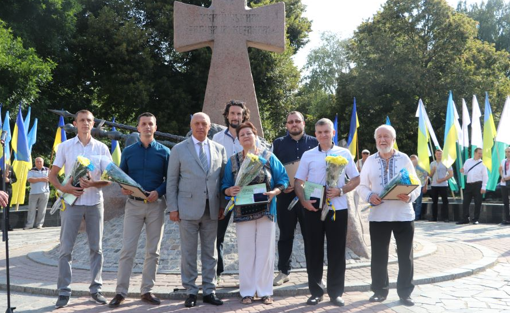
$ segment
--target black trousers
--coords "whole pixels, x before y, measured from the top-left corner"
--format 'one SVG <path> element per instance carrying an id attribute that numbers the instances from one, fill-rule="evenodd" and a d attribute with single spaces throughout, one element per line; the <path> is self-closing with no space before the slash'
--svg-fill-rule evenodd
<path id="1" fill-rule="evenodd" d="M 320 221 L 321 211 L 313 212 L 304 209 L 305 222 L 307 231 L 305 239 L 307 246 L 307 269 L 309 290 L 312 296 L 319 297 L 324 294 L 324 290 L 320 285 L 322 280 L 324 263 L 324 241 L 325 235 L 327 240 L 327 258 L 328 262 L 327 275 L 327 291 L 330 298 L 335 298 L 343 295 L 345 283 L 345 278 L 346 262 L 345 257 L 348 213 L 347 210 L 336 211 L 336 220 L 332 221 L 333 211 L 329 212 L 325 221 Z"/>
<path id="2" fill-rule="evenodd" d="M 482 182 L 481 181 L 467 184 L 464 190 L 463 211 L 464 216 L 462 220 L 467 221 L 470 215 L 470 209 L 469 211 L 470 204 L 473 198 L 475 205 L 474 212 L 473 221 L 478 221 L 481 209 L 483 195 L 481 193 Z"/>
<path id="3" fill-rule="evenodd" d="M 503 221 L 510 221 L 510 216 L 509 197 L 509 190 L 510 188 L 505 186 L 501 186 L 501 192 L 503 200 L 504 210 L 503 217 Z"/>
<path id="4" fill-rule="evenodd" d="M 217 266 L 217 276 L 220 276 L 224 271 L 223 249 L 223 245 L 226 233 L 233 211 L 232 209 L 230 212 L 228 212 L 224 219 L 218 221 L 217 236 L 216 246 L 217 250 L 218 257 Z"/>
<path id="5" fill-rule="evenodd" d="M 303 239 L 306 239 L 306 229 L 304 221 L 304 210 L 305 210 L 299 202 L 295 205 L 293 209 L 289 211 L 288 207 L 290 203 L 295 197 L 294 191 L 289 193 L 282 193 L 277 198 L 277 221 L 280 232 L 279 234 L 278 247 L 278 270 L 289 276 L 291 269 L 291 259 L 295 230 L 298 222 L 299 222 Z M 307 245 L 305 240 L 305 257 L 307 250 Z"/>
<path id="6" fill-rule="evenodd" d="M 400 298 L 405 298 L 409 297 L 414 289 L 413 278 L 414 273 L 413 250 L 414 224 L 413 220 L 408 222 L 370 222 L 370 233 L 372 253 L 371 262 L 371 274 L 372 280 L 371 289 L 376 295 L 387 296 L 389 291 L 388 264 L 390 240 L 392 231 L 396 241 L 399 271 L 397 281 L 397 292 Z"/>
<path id="7" fill-rule="evenodd" d="M 436 186 L 432 186 L 431 189 L 431 197 L 433 201 L 432 206 L 432 220 L 437 221 L 438 215 L 438 200 L 440 195 L 442 200 L 441 213 L 441 219 L 443 220 L 448 219 L 448 210 L 449 206 L 448 195 L 448 187 L 446 186 L 442 187 Z"/>

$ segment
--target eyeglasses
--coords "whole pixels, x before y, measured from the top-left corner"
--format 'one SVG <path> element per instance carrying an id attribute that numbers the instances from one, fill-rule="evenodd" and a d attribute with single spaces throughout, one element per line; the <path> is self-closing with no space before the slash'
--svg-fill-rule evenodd
<path id="1" fill-rule="evenodd" d="M 286 122 L 288 123 L 286 124 L 291 124 L 289 125 L 296 124 L 300 124 L 303 122 L 300 120 L 290 120 Z"/>

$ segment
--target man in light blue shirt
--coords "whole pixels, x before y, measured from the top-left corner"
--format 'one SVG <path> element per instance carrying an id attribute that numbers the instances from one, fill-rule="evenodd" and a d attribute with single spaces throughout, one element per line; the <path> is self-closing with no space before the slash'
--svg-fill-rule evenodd
<path id="1" fill-rule="evenodd" d="M 30 184 L 29 204 L 29 208 L 27 222 L 24 229 L 30 229 L 34 227 L 34 220 L 36 229 L 41 229 L 43 226 L 50 192 L 48 175 L 50 170 L 44 166 L 44 160 L 40 157 L 35 158 L 35 167 L 29 170 L 27 179 Z M 36 216 L 36 210 L 37 212 L 37 219 L 35 222 Z"/>

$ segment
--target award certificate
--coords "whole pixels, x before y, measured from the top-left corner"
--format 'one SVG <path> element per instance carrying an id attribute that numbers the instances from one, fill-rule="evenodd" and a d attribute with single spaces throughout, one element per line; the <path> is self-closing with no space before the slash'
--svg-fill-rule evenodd
<path id="1" fill-rule="evenodd" d="M 261 184 L 249 185 L 242 188 L 240 192 L 236 196 L 235 204 L 239 206 L 255 204 L 259 204 L 268 203 L 268 196 L 263 194 L 267 191 L 266 183 Z"/>

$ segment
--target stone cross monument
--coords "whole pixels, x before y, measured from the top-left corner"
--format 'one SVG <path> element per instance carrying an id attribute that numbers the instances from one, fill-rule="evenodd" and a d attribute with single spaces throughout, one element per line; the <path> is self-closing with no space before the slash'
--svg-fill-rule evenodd
<path id="1" fill-rule="evenodd" d="M 253 9 L 247 7 L 247 0 L 212 0 L 212 5 L 208 8 L 174 2 L 174 47 L 179 53 L 209 46 L 213 52 L 204 102 L 203 111 L 210 116 L 213 123 L 224 124 L 224 119 L 222 115 L 225 104 L 232 99 L 245 101 L 251 113 L 250 120 L 262 135 L 262 127 L 248 53 L 248 47 L 282 53 L 285 48 L 285 7 L 283 2 Z"/>

